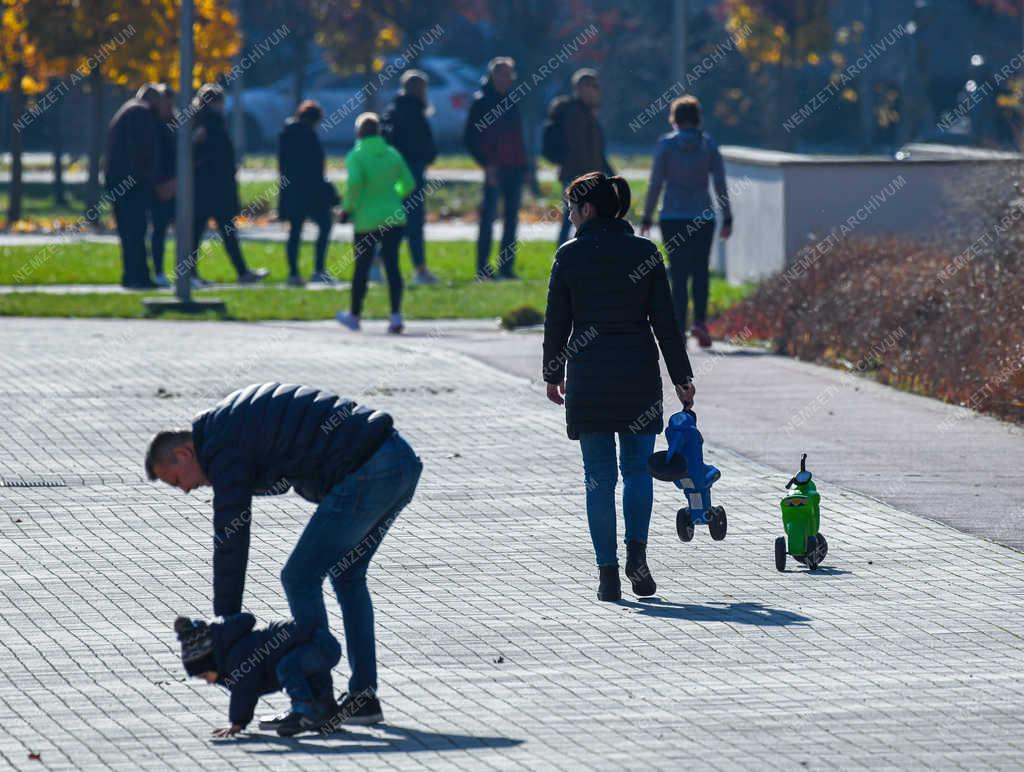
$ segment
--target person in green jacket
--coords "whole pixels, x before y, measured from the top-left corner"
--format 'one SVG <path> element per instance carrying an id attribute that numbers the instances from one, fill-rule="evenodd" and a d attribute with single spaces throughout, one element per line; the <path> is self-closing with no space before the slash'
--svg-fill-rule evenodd
<path id="1" fill-rule="evenodd" d="M 353 221 L 355 263 L 352 282 L 350 312 L 339 311 L 335 317 L 341 324 L 355 331 L 360 329 L 360 315 L 367 288 L 369 270 L 377 243 L 381 243 L 381 254 L 388 282 L 391 310 L 388 332 L 393 334 L 402 333 L 401 301 L 403 285 L 399 267 L 399 249 L 406 220 L 405 201 L 416 187 L 414 177 L 399 152 L 388 144 L 380 134 L 380 119 L 376 113 L 363 113 L 357 117 L 355 124 L 356 144 L 346 157 L 347 180 L 343 200 L 344 211 Z"/>

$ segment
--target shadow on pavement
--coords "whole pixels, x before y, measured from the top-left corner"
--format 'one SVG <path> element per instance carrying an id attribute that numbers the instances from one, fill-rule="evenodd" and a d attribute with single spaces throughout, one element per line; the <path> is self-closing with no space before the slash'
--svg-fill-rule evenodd
<path id="1" fill-rule="evenodd" d="M 225 745 L 232 742 L 247 746 L 261 745 L 266 747 L 250 751 L 255 754 L 307 753 L 320 755 L 430 751 L 434 752 L 508 748 L 520 745 L 524 741 L 510 738 L 439 733 L 384 724 L 378 724 L 371 728 L 376 732 L 343 730 L 327 735 L 309 735 L 287 738 L 268 733 L 252 734 L 225 741 Z"/>
<path id="2" fill-rule="evenodd" d="M 655 596 L 638 602 L 622 600 L 618 604 L 636 609 L 643 615 L 694 621 L 715 622 L 726 622 L 764 626 L 781 626 L 809 622 L 810 618 L 794 612 L 769 607 L 756 603 L 711 604 L 708 605 L 672 603 Z"/>

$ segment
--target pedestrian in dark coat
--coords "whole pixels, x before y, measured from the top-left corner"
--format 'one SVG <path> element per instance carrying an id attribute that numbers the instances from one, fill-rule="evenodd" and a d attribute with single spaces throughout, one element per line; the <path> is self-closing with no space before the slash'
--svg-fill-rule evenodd
<path id="1" fill-rule="evenodd" d="M 371 723 L 382 719 L 380 705 L 376 697 L 377 675 L 372 604 L 366 581 L 367 569 L 380 543 L 403 508 L 412 500 L 422 469 L 420 459 L 394 428 L 391 416 L 332 393 L 298 385 L 262 383 L 236 391 L 195 419 L 190 429 L 159 432 L 151 441 L 145 458 L 146 474 L 187 492 L 204 485 L 213 487 L 213 613 L 226 616 L 241 611 L 250 541 L 253 496 L 283 494 L 290 489 L 317 506 L 280 573 L 294 621 L 302 627 L 328 628 L 328 619 L 323 597 L 323 581 L 329 576 L 343 613 L 347 657 L 352 671 L 347 702 L 342 702 L 340 723 Z"/>
<path id="2" fill-rule="evenodd" d="M 613 172 L 605 153 L 605 138 L 597 116 L 601 103 L 601 88 L 597 70 L 585 68 L 575 72 L 572 77 L 573 96 L 559 96 L 549 106 L 549 118 L 559 126 L 562 136 L 562 155 L 560 159 L 558 176 L 563 188 L 577 177 L 592 171 L 600 171 L 612 176 Z M 557 243 L 561 244 L 568 238 L 571 225 L 569 218 L 568 206 L 566 204 Z"/>
<path id="3" fill-rule="evenodd" d="M 381 120 L 382 134 L 387 142 L 399 151 L 413 175 L 416 187 L 405 203 L 406 217 L 405 237 L 408 241 L 411 256 L 415 271 L 414 282 L 421 284 L 436 284 L 437 279 L 426 266 L 424 232 L 425 210 L 425 174 L 427 167 L 436 159 L 437 151 L 431 127 L 427 115 L 431 108 L 427 96 L 428 80 L 426 74 L 418 70 L 407 70 L 401 77 L 400 92 L 384 111 Z"/>
<path id="4" fill-rule="evenodd" d="M 516 77 L 514 60 L 509 57 L 497 57 L 489 62 L 488 75 L 474 96 L 465 125 L 464 142 L 471 155 L 484 170 L 485 176 L 477 246 L 477 278 L 483 280 L 496 279 L 517 279 L 514 268 L 517 229 L 522 187 L 527 163 L 522 120 L 518 102 L 522 85 L 512 89 Z M 504 222 L 496 276 L 489 264 L 494 220 L 496 215 L 499 197 L 503 200 Z"/>
<path id="5" fill-rule="evenodd" d="M 159 124 L 160 95 L 152 83 L 140 88 L 136 97 L 125 102 L 112 118 L 108 128 L 105 161 L 105 186 L 111 198 L 121 246 L 122 260 L 122 286 L 133 289 L 149 289 L 157 286 L 149 275 L 146 252 L 147 211 L 156 195 L 167 196 L 167 186 L 157 187 L 160 155 Z"/>
<path id="6" fill-rule="evenodd" d="M 617 482 L 615 434 L 618 438 L 624 491 L 623 500 L 627 554 L 626 573 L 638 595 L 651 595 L 655 591 L 645 554 L 653 497 L 653 481 L 646 464 L 663 425 L 659 347 L 682 405 L 689 407 L 693 398 L 692 372 L 682 336 L 675 322 L 667 276 L 658 248 L 647 239 L 636 236 L 624 216 L 629 210 L 631 192 L 625 179 L 594 172 L 573 180 L 566 192 L 576 236 L 558 248 L 552 265 L 545 320 L 543 373 L 549 400 L 565 407 L 569 438 L 580 440 L 587 484 L 586 501 L 589 526 L 600 574 L 599 600 L 619 600 L 620 594 L 616 541 L 615 489 Z"/>
<path id="7" fill-rule="evenodd" d="M 194 217 L 192 283 L 200 288 L 209 284 L 200 277 L 197 270 L 200 245 L 209 220 L 215 219 L 219 236 L 238 276 L 238 283 L 248 284 L 259 282 L 267 276 L 266 269 L 249 270 L 246 265 L 237 236 L 237 229 L 233 218 L 241 211 L 236 175 L 234 147 L 229 135 L 224 117 L 224 94 L 221 88 L 213 84 L 205 84 L 198 91 L 192 103 L 195 125 L 193 137 L 194 191 Z"/>
<path id="8" fill-rule="evenodd" d="M 694 318 L 692 333 L 702 347 L 708 348 L 713 344 L 706 325 L 710 278 L 709 261 L 716 223 L 715 204 L 721 212 L 722 222 L 718 236 L 725 241 L 732 233 L 732 215 L 722 156 L 715 141 L 701 130 L 701 110 L 699 100 L 689 95 L 674 100 L 670 109 L 670 122 L 676 130 L 659 138 L 654 156 L 643 216 L 641 234 L 646 235 L 652 223 L 652 216 L 663 187 L 665 192 L 659 219 L 663 242 L 669 259 L 676 318 L 682 332 L 686 335 L 688 296 L 688 284 L 692 283 Z M 709 179 L 715 189 L 715 203 L 708 193 Z"/>
<path id="9" fill-rule="evenodd" d="M 165 288 L 171 285 L 165 273 L 164 262 L 167 229 L 174 218 L 176 203 L 173 193 L 176 183 L 176 134 L 170 123 L 173 116 L 173 105 L 174 93 L 165 82 L 156 85 L 160 95 L 159 112 L 159 158 L 156 189 L 151 200 L 150 214 L 151 226 L 151 249 L 156 285 Z M 163 190 L 165 197 L 161 197 L 157 190 Z"/>
<path id="10" fill-rule="evenodd" d="M 325 154 L 317 132 L 322 116 L 322 108 L 314 100 L 306 100 L 299 105 L 294 116 L 287 119 L 278 139 L 278 164 L 280 176 L 278 211 L 279 218 L 290 223 L 286 250 L 289 272 L 288 285 L 303 286 L 303 281 L 299 273 L 298 258 L 303 222 L 310 218 L 319 228 L 315 249 L 315 267 L 309 281 L 316 283 L 333 284 L 335 279 L 326 269 L 325 262 L 332 226 L 332 208 L 340 201 L 336 190 L 325 174 Z"/>
<path id="11" fill-rule="evenodd" d="M 270 623 L 265 629 L 255 630 L 255 618 L 246 612 L 227 616 L 222 623 L 210 623 L 178 616 L 173 626 L 182 647 L 182 659 L 187 674 L 227 688 L 231 695 L 229 707 L 230 727 L 214 730 L 214 735 L 223 737 L 237 734 L 251 722 L 260 697 L 284 689 L 292 701 L 292 714 L 259 723 L 262 729 L 272 722 L 279 733 L 286 735 L 314 729 L 334 716 L 337 706 L 334 700 L 331 671 L 340 659 L 341 647 L 326 628 L 315 629 L 303 628 L 291 621 Z"/>

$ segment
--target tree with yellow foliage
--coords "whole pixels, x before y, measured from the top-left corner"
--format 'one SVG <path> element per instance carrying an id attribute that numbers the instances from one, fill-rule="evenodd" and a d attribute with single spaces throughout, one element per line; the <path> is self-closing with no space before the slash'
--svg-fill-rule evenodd
<path id="1" fill-rule="evenodd" d="M 62 0 L 32 0 L 26 3 L 26 18 L 29 30 L 40 49 L 51 59 L 65 63 L 65 83 L 72 88 L 82 81 L 90 92 L 91 102 L 88 118 L 90 142 L 86 207 L 96 206 L 100 196 L 99 174 L 105 134 L 104 97 L 108 83 L 133 90 L 146 81 L 165 81 L 177 85 L 180 68 L 178 30 L 181 4 L 173 0 L 91 0 L 87 3 Z M 238 50 L 237 20 L 228 8 L 232 0 L 195 0 L 194 34 L 196 61 L 193 80 L 195 85 L 227 73 Z"/>
<path id="2" fill-rule="evenodd" d="M 9 92 L 9 109 L 12 120 L 10 135 L 11 165 L 7 219 L 8 228 L 21 218 L 23 186 L 22 181 L 22 159 L 23 139 L 19 120 L 25 111 L 26 96 L 43 91 L 45 87 L 48 66 L 39 48 L 27 29 L 26 11 L 29 4 L 28 0 L 2 0 L 0 23 L 0 89 Z"/>

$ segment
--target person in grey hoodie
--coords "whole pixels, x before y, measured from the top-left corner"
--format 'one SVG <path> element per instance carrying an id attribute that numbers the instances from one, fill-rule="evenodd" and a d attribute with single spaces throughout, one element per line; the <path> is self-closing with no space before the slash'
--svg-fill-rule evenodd
<path id="1" fill-rule="evenodd" d="M 685 337 L 687 324 L 688 284 L 692 283 L 694 318 L 692 332 L 702 347 L 711 347 L 711 339 L 706 326 L 709 285 L 709 261 L 716 220 L 715 208 L 708 190 L 709 176 L 713 184 L 717 206 L 723 219 L 719 236 L 725 240 L 731 235 L 732 217 L 723 162 L 718 146 L 710 136 L 702 131 L 700 102 L 688 94 L 673 101 L 670 112 L 670 122 L 675 130 L 659 138 L 655 152 L 641 226 L 641 234 L 646 236 L 652 223 L 652 215 L 664 186 L 665 192 L 659 219 L 663 242 L 669 259 L 672 290 L 676 319 Z"/>

